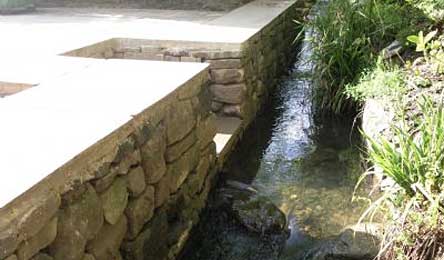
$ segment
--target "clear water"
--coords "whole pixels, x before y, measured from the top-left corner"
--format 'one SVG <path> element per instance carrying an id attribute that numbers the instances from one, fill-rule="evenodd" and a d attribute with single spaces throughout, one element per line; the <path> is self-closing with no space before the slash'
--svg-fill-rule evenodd
<path id="1" fill-rule="evenodd" d="M 257 238 L 232 224 L 209 217 L 202 219 L 205 224 L 200 227 L 195 244 L 184 259 L 302 259 L 303 253 L 330 236 L 339 234 L 344 227 L 356 223 L 364 207 L 351 201 L 357 178 L 362 172 L 360 165 L 360 155 L 357 146 L 360 137 L 352 129 L 352 121 L 344 118 L 332 117 L 315 119 L 312 98 L 313 82 L 312 78 L 313 65 L 308 61 L 312 53 L 309 43 L 305 42 L 302 47 L 302 52 L 290 75 L 282 79 L 281 83 L 265 111 L 248 130 L 229 164 L 228 171 L 223 178 L 250 184 L 262 195 L 267 197 L 286 214 L 290 234 L 283 247 L 267 246 L 267 242 Z M 307 30 L 306 37 L 311 37 L 313 33 Z"/>

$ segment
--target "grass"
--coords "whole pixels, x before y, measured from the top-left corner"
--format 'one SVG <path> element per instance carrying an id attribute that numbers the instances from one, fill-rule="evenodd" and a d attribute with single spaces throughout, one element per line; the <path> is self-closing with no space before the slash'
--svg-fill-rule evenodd
<path id="1" fill-rule="evenodd" d="M 420 104 L 421 114 L 417 119 L 415 128 L 407 128 L 405 123 L 401 126 L 393 126 L 392 130 L 395 134 L 395 144 L 381 137 L 380 140 L 376 140 L 368 138 L 370 144 L 369 151 L 369 157 L 373 164 L 378 165 L 383 171 L 385 175 L 391 178 L 411 196 L 417 193 L 421 193 L 425 199 L 431 197 L 431 194 L 441 193 L 444 182 L 444 111 L 442 103 L 436 106 L 430 99 L 425 98 Z"/>
<path id="2" fill-rule="evenodd" d="M 408 0 L 408 3 L 423 11 L 428 17 L 438 22 L 444 18 L 444 0 Z"/>
<path id="3" fill-rule="evenodd" d="M 357 83 L 362 72 L 374 66 L 380 51 L 397 38 L 403 42 L 406 36 L 418 31 L 417 26 L 423 18 L 421 15 L 414 14 L 411 5 L 402 5 L 395 1 L 371 0 L 352 1 L 348 0 L 336 0 L 330 2 L 317 18 L 308 24 L 318 33 L 311 39 L 314 50 L 313 58 L 316 66 L 319 85 L 319 90 L 315 98 L 321 110 L 339 113 L 352 110 L 356 107 L 355 103 L 345 92 L 345 86 Z"/>
<path id="4" fill-rule="evenodd" d="M 390 128 L 394 134 L 393 140 L 388 140 L 382 137 L 377 139 L 366 137 L 369 143 L 368 154 L 371 163 L 381 170 L 384 175 L 394 181 L 396 185 L 386 189 L 383 195 L 370 206 L 361 219 L 373 215 L 377 211 L 383 209 L 391 220 L 389 233 L 380 253 L 383 259 L 432 259 L 436 256 L 444 254 L 442 246 L 444 242 L 443 217 L 444 209 L 442 203 L 444 196 L 444 107 L 442 102 L 434 102 L 429 98 L 424 97 L 419 104 L 421 112 L 415 122 L 414 126 L 408 127 L 407 121 L 403 121 L 398 125 L 394 125 Z"/>
<path id="5" fill-rule="evenodd" d="M 391 68 L 381 62 L 378 62 L 377 66 L 372 70 L 367 71 L 363 73 L 357 84 L 349 84 L 345 86 L 345 94 L 356 102 L 363 103 L 368 99 L 383 99 L 396 100 L 398 97 L 406 92 L 404 74 L 398 67 L 393 67 Z"/>

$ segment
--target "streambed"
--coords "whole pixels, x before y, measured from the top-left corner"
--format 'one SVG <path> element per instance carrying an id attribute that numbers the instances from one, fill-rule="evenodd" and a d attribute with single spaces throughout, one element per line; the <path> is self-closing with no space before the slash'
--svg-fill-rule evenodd
<path id="1" fill-rule="evenodd" d="M 246 184 L 255 191 L 255 195 L 273 203 L 284 213 L 287 220 L 288 232 L 285 236 L 279 235 L 260 235 L 241 226 L 227 211 L 225 204 L 221 202 L 220 195 L 226 191 L 225 184 L 218 188 L 203 217 L 200 225 L 195 231 L 183 258 L 188 260 L 199 259 L 231 259 L 235 260 L 254 259 L 303 259 L 306 253 L 327 239 L 340 233 L 343 228 L 357 222 L 365 205 L 357 202 L 352 202 L 353 191 L 358 177 L 363 171 L 360 165 L 359 136 L 353 127 L 353 121 L 349 118 L 315 116 L 316 112 L 312 103 L 313 79 L 313 64 L 309 61 L 312 54 L 309 42 L 304 42 L 300 56 L 289 76 L 282 78 L 280 85 L 262 113 L 246 132 L 243 139 L 234 153 L 223 176 L 222 183 L 235 182 Z M 314 34 L 307 29 L 305 37 L 310 37 Z"/>

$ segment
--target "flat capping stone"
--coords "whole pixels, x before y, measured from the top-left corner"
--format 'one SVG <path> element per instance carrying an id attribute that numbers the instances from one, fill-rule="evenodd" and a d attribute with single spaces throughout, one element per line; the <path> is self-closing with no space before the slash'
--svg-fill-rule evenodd
<path id="1" fill-rule="evenodd" d="M 33 84 L 23 83 L 16 83 L 10 82 L 0 81 L 0 98 L 3 97 L 15 94 L 22 91 L 32 87 L 34 86 Z"/>
<path id="2" fill-rule="evenodd" d="M 160 79 L 168 78 L 166 72 L 170 70 L 176 71 L 180 67 L 189 68 L 188 72 L 179 73 L 175 79 L 166 80 L 170 86 L 162 90 L 152 98 L 146 101 L 143 96 L 151 93 L 149 88 L 152 76 L 146 78 L 147 90 L 141 90 L 140 85 L 127 90 L 128 86 L 117 83 L 113 83 L 126 89 L 128 94 L 122 95 L 126 98 L 141 97 L 132 102 L 129 109 L 124 110 L 126 123 L 120 126 L 114 118 L 98 132 L 106 132 L 110 125 L 115 125 L 115 129 L 96 139 L 92 143 L 87 139 L 87 148 L 72 152 L 66 155 L 66 161 L 53 172 L 37 173 L 36 176 L 42 176 L 40 180 L 35 183 L 20 184 L 21 194 L 9 194 L 5 191 L 0 198 L 0 219 L 2 219 L 1 213 L 8 209 L 14 209 L 20 212 L 35 190 L 51 190 L 55 194 L 61 195 L 71 190 L 78 185 L 97 178 L 101 166 L 113 161 L 118 151 L 119 144 L 123 143 L 138 129 L 148 122 L 153 122 L 159 118 L 159 111 L 163 111 L 169 106 L 178 101 L 179 95 L 185 88 L 190 88 L 197 82 L 203 82 L 197 79 L 208 78 L 209 64 L 203 64 L 176 64 L 148 61 L 122 61 L 114 60 L 110 65 L 119 65 L 122 70 L 132 64 L 139 70 L 130 69 L 122 75 L 118 74 L 113 75 L 120 78 L 135 74 L 139 71 L 163 68 L 164 73 L 156 76 Z M 42 95 L 59 87 L 62 88 L 50 100 L 57 100 L 58 96 L 66 90 L 65 86 L 56 84 L 60 82 L 54 82 L 53 84 L 39 88 L 24 97 L 16 97 L 8 103 L 13 104 L 20 100 L 34 100 L 39 104 L 38 95 Z M 5 181 L 0 181 L 0 188 L 14 182 L 11 178 L 23 178 L 25 174 L 32 174 L 32 172 L 22 172 L 23 175 L 17 174 Z M 72 117 L 77 121 L 80 114 L 76 109 L 68 114 L 66 120 Z M 122 98 L 118 87 L 111 96 L 107 95 L 107 98 Z M 106 85 L 115 81 L 111 78 L 99 80 L 105 80 L 102 84 Z M 12 116 L 5 122 L 12 129 L 17 126 L 10 124 Z M 69 86 L 68 92 L 75 91 L 76 83 Z M 44 126 L 51 128 L 60 123 L 53 120 L 52 125 Z M 101 69 L 102 65 L 96 67 L 96 70 L 106 71 L 106 67 Z M 34 109 L 33 106 L 26 106 L 25 112 Z M 40 133 L 44 130 L 43 126 L 33 126 L 34 133 L 36 127 L 41 128 Z M 11 137 L 1 135 L 5 132 L 0 131 L 0 139 Z M 56 140 L 64 137 L 64 133 L 59 136 L 52 137 Z M 88 82 L 88 77 L 75 82 Z M 100 93 L 104 90 L 100 86 L 95 92 Z M 9 104 L 3 104 L 0 108 L 5 109 Z M 114 106 L 112 102 L 106 102 L 107 106 Z M 40 138 L 40 136 L 32 136 L 28 138 Z M 54 196 L 48 193 L 41 196 Z M 103 109 L 108 107 L 100 107 L 98 113 Z M 9 166 L 4 166 L 7 168 L 0 171 L 7 171 Z M 45 153 L 44 158 L 51 156 Z M 181 82 L 180 84 L 173 86 L 177 82 Z M 88 111 L 89 115 L 95 111 Z M 77 132 L 78 128 L 71 131 Z M 26 161 L 26 157 L 20 159 Z M 80 118 L 80 122 L 85 120 Z M 43 142 L 48 141 L 44 138 Z M 20 142 L 16 145 L 20 146 Z M 4 150 L 4 154 L 8 151 Z"/>

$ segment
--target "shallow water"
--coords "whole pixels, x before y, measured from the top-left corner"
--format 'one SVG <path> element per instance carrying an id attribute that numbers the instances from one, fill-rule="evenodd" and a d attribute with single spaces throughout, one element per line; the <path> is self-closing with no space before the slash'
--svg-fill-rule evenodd
<path id="1" fill-rule="evenodd" d="M 282 79 L 281 83 L 264 112 L 245 133 L 245 137 L 232 157 L 228 169 L 223 178 L 250 184 L 257 190 L 259 195 L 268 198 L 284 212 L 287 217 L 290 234 L 283 247 L 272 245 L 238 227 L 227 218 L 208 217 L 201 220 L 204 224 L 198 229 L 197 244 L 184 259 L 301 259 L 305 252 L 323 240 L 339 233 L 346 226 L 357 223 L 363 206 L 351 202 L 353 191 L 358 177 L 362 172 L 360 165 L 360 155 L 357 146 L 360 137 L 352 129 L 352 120 L 335 117 L 320 118 L 315 119 L 312 101 L 312 65 L 309 61 L 311 51 L 308 43 L 303 43 L 301 54 L 290 75 Z M 313 33 L 307 30 L 306 37 L 310 37 Z M 224 214 L 223 210 L 216 214 Z"/>

